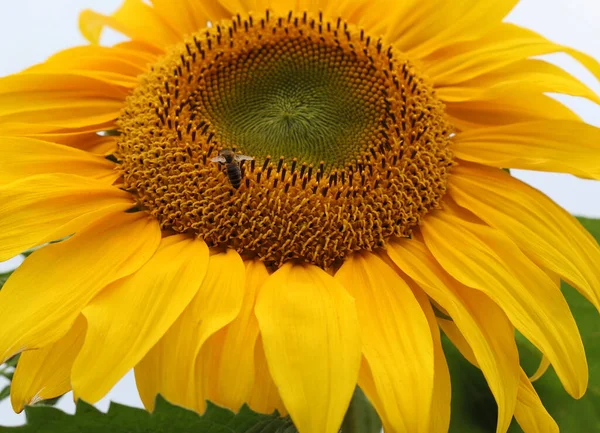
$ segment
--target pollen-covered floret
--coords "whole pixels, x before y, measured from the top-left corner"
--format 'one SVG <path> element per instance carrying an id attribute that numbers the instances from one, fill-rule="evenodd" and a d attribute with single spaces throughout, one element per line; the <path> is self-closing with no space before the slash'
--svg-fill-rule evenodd
<path id="1" fill-rule="evenodd" d="M 136 194 L 140 205 L 158 219 L 163 230 L 192 232 L 212 246 L 226 246 L 276 267 L 288 260 L 298 258 L 328 269 L 352 252 L 382 247 L 389 236 L 408 236 L 426 213 L 439 206 L 453 158 L 448 143 L 452 129 L 430 85 L 402 54 L 339 19 L 329 20 L 308 14 L 273 16 L 268 13 L 259 18 L 238 16 L 192 36 L 152 67 L 128 101 L 119 119 L 121 134 L 116 155 L 124 175 L 125 187 Z M 241 164 L 243 178 L 239 189 L 233 188 L 220 164 L 210 161 L 226 148 L 255 159 Z"/>

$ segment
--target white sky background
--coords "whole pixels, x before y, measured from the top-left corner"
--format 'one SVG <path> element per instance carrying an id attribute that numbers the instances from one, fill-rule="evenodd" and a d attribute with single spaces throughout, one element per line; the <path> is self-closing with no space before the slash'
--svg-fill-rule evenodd
<path id="1" fill-rule="evenodd" d="M 0 77 L 17 72 L 31 65 L 42 61 L 58 50 L 86 43 L 78 31 L 78 14 L 81 9 L 90 8 L 108 14 L 121 5 L 121 0 L 0 0 Z M 532 29 L 554 41 L 580 50 L 600 60 L 600 0 L 523 0 L 507 20 Z M 567 175 L 513 171 L 514 175 L 543 191 L 573 214 L 600 218 L 600 182 L 583 180 Z M 96 406 L 106 411 L 110 400 L 130 405 L 141 406 L 134 383 L 133 375 L 129 374 Z M 600 108 L 591 102 L 575 98 L 562 99 L 589 123 L 600 127 Z M 549 57 L 600 93 L 600 84 L 576 62 L 566 56 L 556 55 Z M 24 414 L 14 415 L 8 399 L 0 404 L 0 426 L 17 425 L 24 422 Z M 59 407 L 70 412 L 75 411 L 71 396 L 67 394 L 59 403 Z M 117 35 L 106 33 L 106 42 L 117 41 Z M 6 265 L 0 264 L 0 272 L 6 269 Z M 5 384 L 0 377 L 0 389 Z M 497 0 L 479 0 L 483 2 L 492 2 Z"/>

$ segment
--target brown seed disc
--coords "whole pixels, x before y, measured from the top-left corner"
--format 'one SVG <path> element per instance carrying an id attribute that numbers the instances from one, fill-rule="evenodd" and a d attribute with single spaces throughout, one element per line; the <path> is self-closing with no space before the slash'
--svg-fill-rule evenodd
<path id="1" fill-rule="evenodd" d="M 383 247 L 390 236 L 408 236 L 426 213 L 438 207 L 446 188 L 448 172 L 453 160 L 449 145 L 452 128 L 430 85 L 402 54 L 338 19 L 330 21 L 304 14 L 275 17 L 267 13 L 262 18 L 238 17 L 199 32 L 172 50 L 146 73 L 128 100 L 119 120 L 121 134 L 116 155 L 124 176 L 125 188 L 136 194 L 141 208 L 155 216 L 164 230 L 195 233 L 211 246 L 231 247 L 245 255 L 259 258 L 275 268 L 290 259 L 301 259 L 329 270 L 351 252 Z M 255 159 L 225 164 L 213 161 L 225 150 Z"/>

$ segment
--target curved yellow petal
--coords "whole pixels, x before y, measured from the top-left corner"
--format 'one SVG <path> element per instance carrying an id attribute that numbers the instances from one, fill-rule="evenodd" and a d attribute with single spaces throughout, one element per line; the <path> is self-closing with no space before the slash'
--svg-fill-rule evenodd
<path id="1" fill-rule="evenodd" d="M 374 381 L 377 393 L 383 405 L 378 411 L 384 411 L 389 424 L 395 432 L 425 433 L 429 431 L 431 405 L 434 380 L 434 350 L 430 327 L 421 306 L 408 286 L 396 272 L 379 257 L 372 253 L 355 254 L 345 260 L 335 277 L 355 299 L 362 339 L 362 352 L 369 365 Z"/>
<path id="2" fill-rule="evenodd" d="M 120 212 L 104 216 L 67 240 L 37 250 L 13 273 L 0 292 L 0 314 L 5 321 L 0 338 L 0 362 L 24 350 L 41 348 L 56 341 L 66 334 L 81 311 L 90 300 L 107 285 L 136 271 L 154 254 L 160 239 L 160 230 L 157 223 L 144 213 L 124 213 Z"/>
<path id="3" fill-rule="evenodd" d="M 359 386 L 371 404 L 376 410 L 382 424 L 384 433 L 396 433 L 396 431 L 387 418 L 386 412 L 382 409 L 384 405 L 377 392 L 373 376 L 368 363 L 363 355 L 361 362 L 359 373 L 358 382 Z"/>
<path id="4" fill-rule="evenodd" d="M 525 433 L 559 433 L 559 427 L 551 416 L 544 407 L 536 391 L 523 370 L 521 370 L 519 391 L 518 396 L 518 401 L 515 410 L 515 418 Z"/>
<path id="5" fill-rule="evenodd" d="M 558 101 L 544 94 L 539 94 L 528 91 L 526 92 L 506 92 L 502 95 L 487 99 L 457 102 L 445 101 L 447 111 L 453 124 L 460 130 L 464 130 L 497 126 L 514 123 L 554 119 L 581 121 L 579 117 L 567 107 Z"/>
<path id="6" fill-rule="evenodd" d="M 417 299 L 427 318 L 432 336 L 434 348 L 434 384 L 431 409 L 431 421 L 429 429 L 429 433 L 447 433 L 449 428 L 451 411 L 451 387 L 450 374 L 441 342 L 440 331 L 431 303 L 427 296 L 420 288 L 415 286 L 413 281 L 410 285 Z"/>
<path id="7" fill-rule="evenodd" d="M 483 3 L 477 0 L 469 0 L 458 2 L 449 2 L 445 0 L 430 0 L 426 1 L 413 0 L 403 2 L 402 6 L 393 4 L 397 11 L 392 18 L 384 19 L 381 27 L 385 27 L 385 38 L 413 57 L 422 58 L 453 43 L 476 40 L 500 23 L 519 1 L 517 0 L 500 0 L 489 3 Z"/>
<path id="8" fill-rule="evenodd" d="M 103 180 L 108 184 L 112 184 L 120 175 L 115 169 L 115 164 L 102 157 L 69 147 L 57 144 L 25 137 L 0 137 L 0 160 L 3 161 L 0 173 L 0 185 L 24 178 L 40 174 L 57 173 L 73 174 L 96 179 Z"/>
<path id="9" fill-rule="evenodd" d="M 424 68 L 436 87 L 444 87 L 460 83 L 502 68 L 513 63 L 536 56 L 558 52 L 563 52 L 570 55 L 581 63 L 600 80 L 600 63 L 592 57 L 571 48 L 556 44 L 531 30 L 508 23 L 501 23 L 489 31 L 481 38 L 467 42 L 450 45 L 422 60 Z"/>
<path id="10" fill-rule="evenodd" d="M 411 278 L 438 304 L 447 311 L 452 318 L 457 334 L 467 341 L 467 347 L 472 348 L 470 361 L 479 365 L 498 405 L 498 416 L 497 433 L 505 432 L 509 427 L 516 402 L 519 379 L 519 359 L 514 337 L 514 329 L 502 311 L 484 295 L 459 283 L 446 273 L 422 243 L 413 239 L 393 241 L 388 245 L 387 253 L 397 266 Z"/>
<path id="11" fill-rule="evenodd" d="M 245 270 L 246 278 L 243 302 L 239 315 L 229 324 L 208 339 L 201 350 L 196 362 L 198 374 L 206 379 L 203 383 L 203 397 L 212 402 L 236 411 L 250 398 L 254 382 L 255 368 L 255 345 L 259 332 L 257 319 L 254 314 L 255 299 L 260 288 L 269 275 L 265 266 L 260 260 L 252 260 L 245 263 Z"/>
<path id="12" fill-rule="evenodd" d="M 108 47 L 97 45 L 89 45 L 79 46 L 63 50 L 55 54 L 42 63 L 25 70 L 29 72 L 42 72 L 46 71 L 63 72 L 89 72 L 96 73 L 99 78 L 105 77 L 112 79 L 104 81 L 111 82 L 113 78 L 119 78 L 114 84 L 128 87 L 137 82 L 136 77 L 147 70 L 148 65 L 156 61 L 158 56 L 150 52 L 131 46 L 127 42 Z M 119 83 L 120 79 L 124 83 Z"/>
<path id="13" fill-rule="evenodd" d="M 73 363 L 83 343 L 86 330 L 86 322 L 82 316 L 78 316 L 71 328 L 65 335 L 54 343 L 37 350 L 29 350 L 22 353 L 18 362 L 11 385 L 11 401 L 14 411 L 20 413 L 26 405 L 31 405 L 41 400 L 55 398 L 62 395 L 71 390 L 70 376 Z"/>
<path id="14" fill-rule="evenodd" d="M 81 128 L 63 128 L 59 126 L 43 125 L 26 123 L 8 123 L 0 125 L 0 135 L 8 137 L 12 136 L 25 137 L 38 140 L 60 144 L 94 153 L 107 154 L 103 151 L 97 153 L 95 149 L 109 147 L 107 143 L 111 143 L 110 147 L 112 151 L 116 148 L 116 136 L 103 136 L 97 133 L 100 131 L 112 130 L 118 128 L 114 122 L 109 122 L 98 125 L 85 126 Z"/>
<path id="15" fill-rule="evenodd" d="M 152 4 L 156 13 L 162 17 L 172 28 L 176 29 L 183 35 L 189 34 L 200 30 L 207 27 L 207 21 L 214 22 L 226 18 L 230 18 L 240 10 L 230 14 L 217 0 L 200 1 L 192 0 L 182 0 L 175 2 L 168 0 L 152 0 Z"/>
<path id="16" fill-rule="evenodd" d="M 141 398 L 146 408 L 153 409 L 155 395 L 160 393 L 171 402 L 195 410 L 201 414 L 205 408 L 205 401 L 202 391 L 204 379 L 197 374 L 196 358 L 208 338 L 235 319 L 241 309 L 245 284 L 245 273 L 244 264 L 238 253 L 232 250 L 210 256 L 206 275 L 195 296 L 185 310 L 156 345 L 148 353 L 135 368 L 136 381 Z"/>
<path id="17" fill-rule="evenodd" d="M 170 26 L 156 10 L 141 0 L 125 0 L 119 9 L 111 15 L 105 15 L 89 10 L 84 10 L 80 15 L 79 25 L 82 35 L 93 44 L 98 44 L 103 28 L 109 27 L 135 40 L 141 41 L 161 49 L 180 41 L 183 35 L 176 29 Z"/>
<path id="18" fill-rule="evenodd" d="M 514 415 L 521 427 L 525 433 L 558 433 L 558 427 L 544 407 L 531 383 L 523 370 L 519 368 L 519 378 L 517 400 L 514 406 Z M 481 368 L 474 356 L 471 348 L 468 343 L 453 322 L 442 319 L 438 319 L 440 325 L 446 334 L 467 360 L 477 367 Z M 506 431 L 506 427 L 504 430 L 497 429 L 498 433 Z"/>
<path id="19" fill-rule="evenodd" d="M 543 355 L 537 370 L 536 371 L 533 375 L 529 378 L 531 382 L 533 382 L 537 380 L 543 376 L 548 369 L 550 365 L 550 362 L 547 357 Z"/>
<path id="20" fill-rule="evenodd" d="M 462 163 L 453 170 L 453 175 L 450 179 L 449 194 L 461 206 L 468 209 L 491 226 L 505 233 L 524 251 L 545 267 L 557 274 L 580 291 L 600 312 L 600 275 L 597 270 L 600 259 L 600 249 L 597 243 L 573 216 L 561 208 L 545 195 L 501 170 L 473 164 Z"/>
<path id="21" fill-rule="evenodd" d="M 46 242 L 60 239 L 74 232 L 82 224 L 75 224 L 78 217 L 96 213 L 107 207 L 119 207 L 123 210 L 134 205 L 133 196 L 101 181 L 69 174 L 45 174 L 30 177 L 0 186 L 0 257 L 0 261 L 6 260 L 28 249 Z"/>
<path id="22" fill-rule="evenodd" d="M 531 170 L 569 173 L 583 178 L 600 179 L 600 128 L 576 121 L 550 119 L 543 121 L 527 122 L 461 132 L 454 137 L 453 150 L 457 157 L 469 161 L 500 168 L 515 168 Z"/>
<path id="23" fill-rule="evenodd" d="M 277 388 L 269 371 L 261 337 L 259 336 L 256 342 L 255 349 L 255 369 L 253 389 L 247 403 L 252 410 L 261 413 L 272 414 L 276 409 L 281 416 L 287 415 L 287 411 L 284 406 Z"/>
<path id="24" fill-rule="evenodd" d="M 300 433 L 334 433 L 338 431 L 356 385 L 360 363 L 360 345 L 359 326 L 354 301 L 337 280 L 316 266 L 287 263 L 270 276 L 261 289 L 257 299 L 256 311 L 269 368 L 284 403 Z"/>
<path id="25" fill-rule="evenodd" d="M 480 224 L 471 223 L 444 210 L 431 214 L 421 228 L 427 247 L 447 272 L 462 283 L 485 293 L 504 310 L 514 325 L 550 360 L 566 390 L 576 398 L 582 396 L 587 386 L 588 374 L 586 358 L 580 336 L 572 315 L 559 287 L 506 236 L 493 228 Z"/>
<path id="26" fill-rule="evenodd" d="M 138 56 L 135 51 L 124 50 L 116 47 L 104 47 L 96 45 L 87 45 L 67 49 L 59 52 L 48 59 L 43 63 L 34 66 L 26 70 L 27 73 L 69 73 L 92 78 L 101 82 L 129 89 L 133 88 L 138 83 L 137 76 L 146 71 L 146 67 L 154 58 L 146 56 Z"/>
<path id="27" fill-rule="evenodd" d="M 72 386 L 79 398 L 91 403 L 97 402 L 131 369 L 140 361 L 176 320 L 195 295 L 206 273 L 209 258 L 208 248 L 204 241 L 187 238 L 183 234 L 164 238 L 152 258 L 133 274 L 114 283 L 106 288 L 81 311 L 87 321 L 88 329 L 85 342 L 73 366 L 72 377 Z"/>
<path id="28" fill-rule="evenodd" d="M 580 81 L 562 69 L 545 61 L 532 59 L 526 59 L 473 79 L 449 86 L 440 86 L 435 89 L 438 95 L 444 102 L 459 102 L 500 97 L 508 93 L 515 93 L 519 94 L 534 93 L 542 94 L 550 92 L 582 97 L 594 102 L 600 105 L 600 97 Z"/>
<path id="29" fill-rule="evenodd" d="M 0 78 L 0 124 L 23 123 L 34 123 L 40 125 L 52 125 L 53 127 L 74 128 L 104 123 L 117 118 L 127 95 L 127 91 L 124 87 L 112 85 L 91 77 L 70 72 L 23 72 L 18 74 Z"/>

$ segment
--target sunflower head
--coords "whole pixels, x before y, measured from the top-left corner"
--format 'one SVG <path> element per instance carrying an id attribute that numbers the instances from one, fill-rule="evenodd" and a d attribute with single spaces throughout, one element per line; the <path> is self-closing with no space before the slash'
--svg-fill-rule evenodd
<path id="1" fill-rule="evenodd" d="M 5 327 L 0 335 L 0 360 L 22 352 L 11 390 L 14 409 L 73 390 L 83 401 L 96 402 L 132 367 L 144 406 L 152 410 L 157 393 L 177 404 L 203 413 L 208 400 L 237 411 L 245 403 L 258 412 L 289 414 L 301 433 L 336 433 L 357 384 L 375 407 L 386 432 L 447 433 L 450 420 L 450 377 L 441 341 L 441 330 L 470 362 L 481 370 L 498 405 L 497 433 L 506 432 L 514 416 L 526 433 L 559 431 L 531 384 L 551 364 L 567 393 L 580 398 L 587 386 L 587 366 L 582 341 L 559 284 L 564 279 L 600 308 L 600 248 L 576 220 L 544 195 L 502 170 L 512 168 L 560 172 L 600 180 L 600 132 L 546 93 L 559 92 L 600 102 L 599 96 L 561 69 L 533 56 L 559 51 L 570 54 L 600 78 L 600 63 L 585 54 L 550 42 L 535 33 L 502 21 L 517 0 L 369 2 L 206 0 L 128 0 L 110 17 L 85 10 L 79 24 L 92 44 L 63 51 L 41 64 L 0 80 L 0 261 L 38 246 L 0 291 L 0 311 Z M 518 330 L 545 355 L 539 371 L 530 379 L 520 366 L 514 330 Z M 102 27 L 114 28 L 130 39 L 109 48 L 98 44 Z"/>
<path id="2" fill-rule="evenodd" d="M 279 17 L 268 10 L 263 16 L 240 15 L 188 36 L 148 71 L 127 101 L 118 121 L 120 133 L 116 154 L 126 189 L 137 195 L 141 207 L 157 218 L 163 230 L 194 233 L 213 247 L 233 248 L 246 257 L 256 257 L 275 268 L 291 259 L 299 259 L 329 269 L 353 252 L 381 248 L 391 236 L 408 237 L 426 213 L 440 206 L 452 160 L 449 142 L 452 128 L 430 84 L 400 51 L 371 37 L 363 29 L 342 20 L 292 11 Z M 247 157 L 240 163 L 234 159 L 225 170 L 213 161 L 220 152 L 229 149 Z"/>

